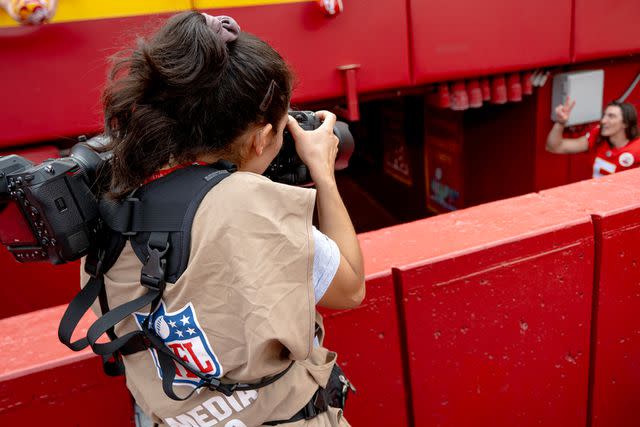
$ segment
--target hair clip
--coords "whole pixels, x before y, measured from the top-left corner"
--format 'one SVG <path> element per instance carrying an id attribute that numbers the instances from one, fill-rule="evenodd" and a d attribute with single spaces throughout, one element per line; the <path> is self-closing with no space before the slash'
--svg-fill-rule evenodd
<path id="1" fill-rule="evenodd" d="M 272 79 L 270 83 L 267 91 L 259 107 L 261 112 L 266 112 L 270 105 L 272 101 L 275 91 L 275 89 L 279 87 L 278 86 L 276 82 Z"/>

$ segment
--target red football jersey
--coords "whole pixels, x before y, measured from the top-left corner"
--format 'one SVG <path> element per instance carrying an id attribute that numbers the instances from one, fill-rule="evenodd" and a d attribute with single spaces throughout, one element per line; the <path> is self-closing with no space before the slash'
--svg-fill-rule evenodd
<path id="1" fill-rule="evenodd" d="M 595 157 L 593 167 L 593 178 L 595 178 L 614 173 L 634 168 L 640 166 L 640 137 L 629 142 L 626 146 L 619 148 L 613 147 L 608 143 L 604 141 L 599 144 L 597 142 L 600 135 L 600 125 L 593 128 L 590 132 L 586 134 L 589 144 L 589 151 L 595 150 Z"/>

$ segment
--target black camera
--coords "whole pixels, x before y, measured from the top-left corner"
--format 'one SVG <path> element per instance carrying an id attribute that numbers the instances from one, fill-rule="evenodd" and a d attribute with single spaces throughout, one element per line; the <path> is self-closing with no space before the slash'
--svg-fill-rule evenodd
<path id="1" fill-rule="evenodd" d="M 308 186 L 313 184 L 308 168 L 302 161 L 298 155 L 295 148 L 295 142 L 289 131 L 285 128 L 284 135 L 283 146 L 278 154 L 263 174 L 274 181 L 297 186 Z M 340 170 L 345 169 L 354 150 L 354 141 L 347 124 L 338 120 L 334 127 L 334 134 L 339 138 L 338 150 L 335 167 L 336 170 Z M 316 130 L 322 123 L 318 117 L 311 111 L 289 111 L 289 114 L 296 119 L 303 130 Z"/>
<path id="2" fill-rule="evenodd" d="M 90 141 L 77 144 L 72 148 L 69 157 L 48 160 L 38 165 L 16 155 L 0 157 L 0 243 L 6 246 L 19 262 L 44 261 L 48 260 L 54 264 L 59 264 L 75 260 L 85 255 L 99 230 L 100 220 L 97 199 L 96 178 L 106 164 L 110 154 L 95 151 L 92 147 L 104 144 L 104 138 L 95 138 Z"/>
<path id="3" fill-rule="evenodd" d="M 88 141 L 84 140 L 72 147 L 69 157 L 48 160 L 37 165 L 18 155 L 0 156 L 0 244 L 5 245 L 19 262 L 48 261 L 54 264 L 60 264 L 76 260 L 85 255 L 103 230 L 99 209 L 99 198 L 110 183 L 110 152 L 102 149 L 109 141 L 107 137 L 97 136 Z M 264 174 L 273 180 L 292 185 L 311 185 L 312 181 L 308 170 L 295 151 L 295 143 L 289 132 L 285 132 L 282 149 Z M 339 150 L 336 160 L 336 170 L 345 169 L 354 148 L 353 138 L 345 122 L 337 122 L 333 130 L 339 139 Z M 312 111 L 292 111 L 291 113 L 305 130 L 317 129 L 322 124 Z"/>

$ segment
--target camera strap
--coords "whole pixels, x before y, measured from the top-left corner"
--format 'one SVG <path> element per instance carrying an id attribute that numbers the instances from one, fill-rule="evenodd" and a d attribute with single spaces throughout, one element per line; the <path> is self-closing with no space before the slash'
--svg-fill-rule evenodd
<path id="1" fill-rule="evenodd" d="M 95 354 L 103 356 L 104 371 L 110 376 L 124 373 L 121 361 L 121 356 L 149 349 L 155 351 L 160 367 L 163 390 L 169 398 L 180 401 L 188 399 L 199 389 L 203 387 L 229 396 L 237 390 L 252 390 L 264 387 L 274 382 L 291 369 L 293 361 L 282 371 L 257 383 L 224 383 L 218 378 L 200 372 L 174 353 L 156 333 L 150 322 L 161 301 L 167 282 L 175 283 L 186 267 L 189 255 L 191 226 L 197 209 L 204 196 L 216 185 L 235 171 L 235 167 L 227 162 L 219 162 L 211 167 L 197 166 L 182 168 L 162 178 L 144 185 L 130 197 L 121 202 L 103 200 L 100 204 L 101 217 L 109 229 L 104 241 L 86 257 L 85 270 L 91 277 L 86 285 L 70 303 L 60 323 L 58 334 L 60 341 L 76 352 L 90 345 Z M 111 309 L 108 304 L 103 275 L 115 264 L 128 240 L 136 255 L 142 262 L 140 283 L 146 290 L 146 294 Z M 178 364 L 199 378 L 201 383 L 185 397 L 180 397 L 172 390 Z M 89 328 L 86 336 L 71 343 L 71 337 L 80 320 L 97 299 L 100 304 L 102 315 Z M 141 328 L 118 337 L 114 330 L 115 326 L 129 316 L 149 306 L 149 310 Z M 97 342 L 105 333 L 109 338 L 109 342 Z"/>

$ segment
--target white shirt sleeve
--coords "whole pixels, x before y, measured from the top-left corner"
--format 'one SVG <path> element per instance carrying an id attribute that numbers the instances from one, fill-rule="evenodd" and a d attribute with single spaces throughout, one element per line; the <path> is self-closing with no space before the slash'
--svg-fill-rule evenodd
<path id="1" fill-rule="evenodd" d="M 317 304 L 326 292 L 332 281 L 336 273 L 340 263 L 340 252 L 336 243 L 327 236 L 321 232 L 314 226 L 312 228 L 315 248 L 314 255 L 314 263 L 312 276 L 314 288 L 315 300 Z"/>

